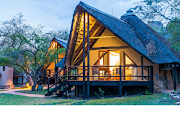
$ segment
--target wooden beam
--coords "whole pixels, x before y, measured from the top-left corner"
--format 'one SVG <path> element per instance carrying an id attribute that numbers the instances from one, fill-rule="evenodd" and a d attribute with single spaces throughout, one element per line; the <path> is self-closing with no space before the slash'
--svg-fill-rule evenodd
<path id="1" fill-rule="evenodd" d="M 86 40 L 85 36 L 86 30 L 85 20 L 85 16 L 86 12 L 84 10 L 84 21 L 83 19 L 84 23 L 83 38 L 83 99 L 85 100 L 86 95 L 85 97 L 86 92 L 85 87 L 86 89 L 85 78 L 85 38 Z"/>
<path id="2" fill-rule="evenodd" d="M 87 79 L 87 99 L 89 99 L 90 89 L 89 76 L 90 66 L 89 68 L 90 64 L 89 53 L 90 49 L 89 38 L 89 15 L 88 13 L 87 26 L 87 72 L 88 70 Z"/>
<path id="3" fill-rule="evenodd" d="M 114 46 L 110 47 L 101 47 L 91 48 L 91 50 L 106 49 L 118 49 L 131 48 L 128 46 Z"/>
<path id="4" fill-rule="evenodd" d="M 107 38 L 116 38 L 116 36 L 98 36 L 96 37 L 90 37 L 90 39 L 94 39 Z"/>
<path id="5" fill-rule="evenodd" d="M 83 51 L 82 49 L 78 54 L 75 59 L 72 63 L 73 66 L 75 62 L 76 61 Z M 100 29 L 101 25 L 99 25 L 99 26 L 94 32 L 92 36 L 94 36 L 99 29 Z M 87 43 L 84 45 L 87 46 Z M 78 46 L 81 44 L 80 42 Z"/>
<path id="6" fill-rule="evenodd" d="M 82 44 L 83 40 L 81 40 L 81 41 L 78 45 L 77 47 L 76 45 L 75 52 L 78 48 L 78 47 Z M 94 26 L 97 21 L 95 21 L 90 28 L 89 30 L 90 32 L 93 26 Z M 85 38 L 87 35 L 86 33 Z"/>

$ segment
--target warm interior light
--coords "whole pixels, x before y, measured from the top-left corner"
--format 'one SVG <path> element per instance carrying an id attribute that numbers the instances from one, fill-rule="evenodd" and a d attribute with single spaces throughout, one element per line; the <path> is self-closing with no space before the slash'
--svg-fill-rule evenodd
<path id="1" fill-rule="evenodd" d="M 110 66 L 113 66 L 120 65 L 120 55 L 119 51 L 110 51 Z M 112 71 L 114 68 L 115 67 L 110 67 L 110 71 Z"/>
<path id="2" fill-rule="evenodd" d="M 29 83 L 26 83 L 26 88 L 30 88 L 30 87 Z"/>

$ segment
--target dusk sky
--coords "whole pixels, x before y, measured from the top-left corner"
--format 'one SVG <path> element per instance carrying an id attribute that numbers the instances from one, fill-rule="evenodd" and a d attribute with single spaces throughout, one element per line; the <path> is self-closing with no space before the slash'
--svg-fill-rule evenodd
<path id="1" fill-rule="evenodd" d="M 14 16 L 20 12 L 24 15 L 25 23 L 29 24 L 33 26 L 37 26 L 39 24 L 44 25 L 46 31 L 53 30 L 68 29 L 69 31 L 71 24 L 72 18 L 75 7 L 79 4 L 80 0 L 1 0 L 0 7 L 0 14 L 1 18 L 0 19 L 0 23 L 4 21 L 12 19 Z M 143 0 L 83 0 L 86 4 L 90 5 L 102 11 L 112 15 L 112 8 L 113 10 L 113 16 L 120 18 L 121 15 L 125 14 L 127 10 L 133 7 L 135 5 L 132 3 L 138 2 Z"/>

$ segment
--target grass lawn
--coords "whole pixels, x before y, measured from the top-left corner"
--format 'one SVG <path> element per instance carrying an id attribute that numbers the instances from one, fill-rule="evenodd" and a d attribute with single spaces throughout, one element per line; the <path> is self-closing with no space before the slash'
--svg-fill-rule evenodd
<path id="1" fill-rule="evenodd" d="M 1 91 L 7 91 L 5 90 L 0 90 Z"/>
<path id="2" fill-rule="evenodd" d="M 176 101 L 169 99 L 168 98 L 168 94 L 157 94 L 151 95 L 137 96 L 129 97 L 117 98 L 99 99 L 86 101 L 82 100 L 67 99 L 57 98 L 35 98 L 22 96 L 18 95 L 4 94 L 0 94 L 0 105 L 175 105 L 175 103 Z"/>

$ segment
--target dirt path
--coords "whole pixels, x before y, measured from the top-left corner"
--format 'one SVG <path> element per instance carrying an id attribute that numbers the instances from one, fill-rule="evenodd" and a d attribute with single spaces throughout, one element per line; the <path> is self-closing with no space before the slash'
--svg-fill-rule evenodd
<path id="1" fill-rule="evenodd" d="M 0 91 L 0 93 L 12 94 L 17 95 L 25 96 L 30 97 L 39 97 L 44 98 L 48 97 L 48 96 L 36 94 L 30 94 L 26 93 L 16 92 L 18 91 L 31 90 L 29 89 L 9 89 L 11 90 Z"/>

